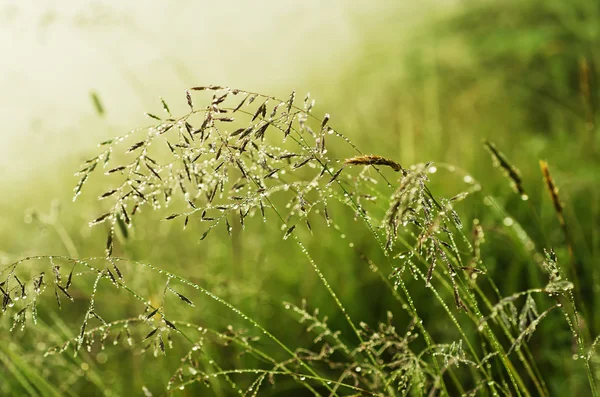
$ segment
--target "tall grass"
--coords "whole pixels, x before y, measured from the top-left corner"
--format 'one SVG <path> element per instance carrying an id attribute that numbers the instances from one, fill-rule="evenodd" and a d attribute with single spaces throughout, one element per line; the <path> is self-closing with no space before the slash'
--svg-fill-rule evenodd
<path id="1" fill-rule="evenodd" d="M 597 352 L 600 323 L 595 309 L 599 297 L 597 155 L 598 7 L 593 1 L 520 1 L 470 2 L 468 7 L 440 8 L 404 42 L 397 38 L 398 15 L 387 12 L 353 64 L 340 69 L 340 81 L 321 94 L 332 118 L 310 99 L 279 100 L 261 95 L 232 113 L 248 93 L 224 89 L 189 90 L 192 109 L 183 112 L 177 102 L 158 102 L 151 125 L 101 146 L 97 156 L 81 168 L 83 196 L 73 204 L 54 202 L 23 214 L 23 206 L 34 207 L 48 195 L 46 174 L 21 184 L 26 198 L 4 200 L 0 252 L 3 312 L 0 318 L 0 395 L 237 395 L 441 395 L 593 395 L 600 375 Z M 64 193 L 69 194 L 71 169 L 56 168 Z M 87 223 L 106 214 L 92 229 Z M 436 163 L 410 165 L 431 158 Z"/>
<path id="2" fill-rule="evenodd" d="M 552 246 L 540 247 L 487 186 L 453 164 L 438 163 L 400 164 L 397 159 L 363 153 L 335 126 L 335 117 L 316 114 L 310 94 L 299 100 L 294 91 L 286 99 L 219 86 L 186 89 L 187 113 L 175 117 L 167 103 L 161 99 L 162 113 L 147 114 L 154 124 L 101 143 L 97 154 L 82 165 L 74 194 L 78 199 L 91 178 L 102 176 L 103 191 L 95 192 L 102 208 L 89 225 L 102 231 L 102 254 L 85 258 L 64 255 L 32 256 L 8 265 L 0 272 L 3 320 L 19 339 L 4 348 L 0 357 L 12 374 L 9 388 L 39 395 L 75 394 L 92 387 L 98 395 L 117 395 L 96 363 L 112 366 L 108 356 L 116 349 L 140 357 L 135 366 L 161 369 L 158 375 L 135 381 L 147 396 L 177 393 L 228 395 L 488 395 L 550 395 L 549 377 L 538 364 L 537 354 L 557 341 L 536 339 L 536 331 L 552 318 L 573 342 L 573 353 L 559 359 L 577 361 L 572 376 L 587 379 L 576 385 L 578 391 L 598 395 L 593 363 L 597 341 L 592 338 L 576 272 L 576 253 L 559 258 Z M 249 239 L 260 245 L 267 238 L 265 259 L 272 249 L 282 274 L 301 264 L 300 277 L 313 273 L 323 295 L 318 299 L 270 297 L 283 303 L 270 317 L 260 314 L 266 306 L 228 298 L 210 287 L 220 270 L 213 268 L 214 275 L 180 272 L 175 264 L 150 264 L 127 250 L 135 233 L 155 239 L 177 261 L 179 248 L 172 239 L 161 240 L 163 224 L 183 229 L 203 246 L 231 241 L 230 264 L 251 279 L 261 275 L 262 258 L 254 270 L 244 266 L 243 241 Z M 485 250 L 485 237 L 490 229 L 507 235 L 518 258 L 537 281 L 518 291 L 502 291 L 501 272 L 491 278 L 488 264 L 499 260 Z M 514 195 L 525 210 L 536 214 L 518 170 L 495 144 L 485 143 L 493 159 L 515 189 L 506 188 L 502 196 Z M 480 201 L 500 221 L 494 225 L 462 224 L 461 205 Z M 542 176 L 564 232 L 569 231 L 557 188 L 546 163 L 542 161 Z M 343 292 L 345 275 L 355 271 L 370 278 L 370 287 L 352 301 Z M 370 294 L 385 294 L 384 304 L 368 322 L 356 316 L 353 304 L 368 299 Z M 450 178 L 461 181 L 448 196 L 436 193 L 435 180 Z M 357 258 L 365 265 L 339 271 L 340 278 L 331 278 L 332 270 L 347 267 L 344 257 Z M 19 348 L 35 342 L 40 351 L 15 360 Z M 336 255 L 320 256 L 313 241 L 321 241 Z M 329 301 L 327 314 L 314 307 Z M 256 290 L 245 298 L 260 299 L 262 293 Z"/>

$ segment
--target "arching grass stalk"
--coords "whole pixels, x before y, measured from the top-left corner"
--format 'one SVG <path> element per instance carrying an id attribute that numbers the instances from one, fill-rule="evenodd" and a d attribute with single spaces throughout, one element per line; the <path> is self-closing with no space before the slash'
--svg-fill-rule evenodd
<path id="1" fill-rule="evenodd" d="M 337 387 L 343 387 L 356 392 L 362 393 L 365 395 L 376 396 L 380 396 L 380 395 L 361 388 L 357 387 L 341 382 L 332 381 L 313 375 L 297 374 L 291 373 L 292 376 L 296 376 L 303 382 L 307 379 L 323 382 L 329 385 L 334 385 Z M 290 375 L 290 373 L 285 371 L 279 371 L 255 369 L 236 369 L 232 370 L 228 370 L 212 373 L 211 376 L 215 377 L 224 375 L 245 374 L 254 374 L 277 375 Z M 197 378 L 183 383 L 179 386 L 185 386 L 192 383 L 198 382 L 202 378 Z"/>
<path id="2" fill-rule="evenodd" d="M 585 343 L 579 321 L 575 297 L 576 295 L 581 298 L 577 267 L 571 234 L 565 220 L 563 209 L 563 205 L 558 194 L 558 189 L 550 173 L 548 165 L 546 161 L 540 160 L 539 164 L 543 177 L 544 182 L 548 191 L 558 220 L 565 238 L 571 264 L 571 269 L 574 279 L 574 284 L 575 294 L 569 289 L 566 293 L 566 298 L 570 305 L 573 316 L 573 321 L 563 305 L 557 303 L 562 310 L 576 342 L 581 358 L 585 357 Z M 495 149 L 494 145 L 487 142 L 485 143 L 491 150 L 493 159 L 497 165 L 504 170 L 509 178 L 518 189 L 524 199 L 528 197 L 525 193 L 520 182 L 520 176 L 518 170 L 508 162 L 504 156 Z M 595 380 L 588 359 L 585 362 L 586 373 L 590 387 L 593 396 L 598 396 L 598 392 Z M 559 275 L 565 271 L 557 267 L 556 271 Z M 537 213 L 531 205 L 530 207 L 535 217 L 537 217 Z M 583 312 L 586 313 L 584 302 L 580 298 L 583 308 Z M 496 204 L 497 209 L 501 208 Z"/>
<path id="3" fill-rule="evenodd" d="M 349 315 L 322 272 L 319 267 L 310 255 L 310 254 L 304 245 L 294 233 L 292 236 L 295 242 L 306 257 L 321 281 L 351 327 L 361 344 L 365 343 L 364 342 L 356 326 Z M 387 385 L 388 390 L 393 396 L 393 390 L 389 384 L 383 371 L 379 370 L 377 363 L 371 352 L 367 351 L 367 354 L 373 366 L 382 378 L 383 382 Z M 285 226 L 285 220 L 269 199 L 267 199 L 271 207 L 283 223 Z"/>
<path id="4" fill-rule="evenodd" d="M 359 340 L 361 344 L 364 342 L 357 328 L 344 307 L 317 264 L 312 258 L 306 248 L 295 234 L 291 234 L 295 242 L 306 257 L 330 295 L 343 314 L 346 320 Z M 264 197 L 269 206 L 275 213 L 282 223 L 283 227 L 288 227 L 284 218 L 272 202 L 269 197 Z M 367 354 L 373 365 L 373 368 L 377 369 L 385 384 L 388 384 L 382 371 L 378 370 L 378 365 L 371 353 L 367 350 Z M 260 185 L 251 177 L 252 182 L 260 189 Z M 388 386 L 388 391 L 393 394 L 393 389 Z M 287 238 L 290 234 L 289 229 L 284 238 Z M 302 135 L 295 131 L 300 137 L 303 140 Z M 314 159 L 320 160 L 315 155 Z M 312 150 L 308 147 L 305 147 L 305 149 Z M 232 151 L 228 146 L 227 150 Z"/>
<path id="5" fill-rule="evenodd" d="M 245 341 L 241 341 L 239 338 L 185 321 L 173 320 L 172 323 L 177 325 L 179 334 L 194 345 L 191 351 L 195 351 L 198 346 L 196 341 L 181 330 L 181 328 L 189 328 L 196 331 L 207 332 L 222 340 L 226 340 L 235 344 L 263 362 L 273 365 L 274 369 L 273 372 L 288 374 L 292 376 L 316 395 L 316 391 L 308 384 L 299 381 L 300 377 L 306 375 L 293 372 L 263 351 Z M 124 319 L 112 321 L 106 325 L 90 328 L 86 330 L 86 334 L 93 334 L 97 332 L 104 331 L 108 328 L 113 328 L 134 323 L 146 324 L 146 318 L 132 317 Z M 199 349 L 202 353 L 217 369 L 219 376 L 223 376 L 232 386 L 234 390 L 238 390 L 238 388 L 228 375 L 212 358 L 206 351 Z M 119 284 L 124 288 L 128 289 L 128 291 L 144 304 L 146 304 L 145 299 L 123 284 Z M 176 387 L 168 388 L 168 394 L 178 390 L 180 385 L 176 385 Z M 51 350 L 60 348 L 60 344 L 49 349 Z M 208 381 L 214 382 L 214 377 L 210 376 Z M 76 338 L 71 338 L 74 343 Z M 308 379 L 316 379 L 313 376 Z M 187 381 L 186 385 L 190 384 Z M 280 367 L 282 371 L 278 370 Z"/>
<path id="6" fill-rule="evenodd" d="M 225 300 L 221 298 L 197 284 L 168 271 L 160 269 L 150 264 L 137 261 L 126 258 L 114 257 L 92 257 L 80 259 L 57 255 L 50 255 L 48 256 L 35 256 L 24 258 L 8 266 L 0 272 L 0 275 L 9 270 L 14 271 L 21 264 L 30 260 L 59 259 L 83 265 L 98 274 L 95 282 L 94 293 L 95 293 L 99 281 L 103 278 L 110 279 L 104 269 L 99 269 L 88 264 L 89 261 L 94 261 L 123 262 L 150 269 L 154 272 L 175 280 L 198 291 L 224 306 L 250 324 L 274 342 L 299 363 L 309 374 L 317 379 L 321 379 L 311 366 L 307 364 L 282 342 L 266 329 L 249 316 Z M 126 290 L 138 300 L 148 306 L 147 300 L 120 281 L 118 285 Z M 81 326 L 82 331 L 76 339 L 76 346 L 80 347 L 85 330 L 85 326 Z M 91 316 L 94 307 L 93 300 L 86 314 L 84 321 Z M 181 335 L 191 343 L 195 342 L 179 330 L 177 330 Z M 322 384 L 327 390 L 332 391 L 330 386 L 324 380 Z M 304 385 L 312 389 L 310 385 L 306 384 Z M 315 395 L 319 395 L 314 389 Z"/>
<path id="7" fill-rule="evenodd" d="M 428 333 L 423 325 L 422 320 L 417 316 L 416 307 L 404 282 L 401 277 L 398 277 L 398 282 L 409 304 L 410 312 L 417 320 L 418 325 L 427 341 L 429 346 L 433 344 Z M 468 339 L 462 328 L 448 307 L 439 294 L 436 292 L 435 296 L 445 309 L 449 315 L 453 323 L 457 328 L 465 340 L 474 357 L 477 361 L 477 354 Z M 385 247 L 374 227 L 368 219 L 359 211 L 358 211 L 362 219 L 365 223 L 376 240 L 392 269 L 394 268 L 389 252 Z M 396 236 L 397 240 L 407 248 L 412 249 L 409 243 L 400 236 Z M 484 369 L 483 371 L 490 382 L 491 378 Z M 356 209 L 356 205 L 351 200 L 354 209 Z M 348 196 L 352 200 L 352 197 L 348 195 Z M 340 182 L 337 183 L 341 186 Z"/>
<path id="8" fill-rule="evenodd" d="M 548 391 L 536 365 L 527 346 L 525 346 L 525 352 L 529 355 L 532 362 L 531 365 L 523 355 L 520 348 L 517 352 L 518 357 L 525 367 L 528 373 L 532 379 L 540 395 L 547 395 Z M 454 239 L 453 235 L 449 234 L 451 246 L 444 249 L 452 250 L 455 255 L 448 255 L 449 260 L 453 262 L 455 267 L 464 268 L 459 250 Z M 474 289 L 484 301 L 488 308 L 492 308 L 491 304 L 477 283 L 469 283 L 469 289 Z M 464 176 L 463 178 L 476 187 L 476 191 L 481 190 L 481 184 L 476 181 L 467 173 L 459 169 Z M 456 230 L 471 252 L 473 252 L 473 247 L 464 234 L 461 228 L 456 228 Z M 519 178 L 513 184 L 517 186 L 523 200 L 528 200 L 528 196 L 525 192 Z M 514 342 L 514 338 L 504 323 L 501 320 L 499 323 L 505 334 L 511 342 Z M 486 277 L 500 300 L 501 295 L 492 278 Z M 476 305 L 476 298 L 474 298 L 462 283 L 461 290 L 471 298 Z M 452 172 L 456 171 L 457 167 L 444 164 L 440 165 Z M 483 266 L 481 259 L 476 254 L 477 264 Z M 519 172 L 514 170 L 508 174 L 515 175 Z M 449 218 L 446 222 L 452 223 Z M 474 322 L 478 317 L 473 317 Z M 447 288 L 451 287 L 445 283 Z M 508 215 L 504 215 L 504 218 Z"/>
<path id="9" fill-rule="evenodd" d="M 328 174 L 332 177 L 331 182 L 335 182 L 341 189 L 348 200 L 352 209 L 356 211 L 368 227 L 370 231 L 378 243 L 392 268 L 394 267 L 389 260 L 389 254 L 379 239 L 379 237 L 372 225 L 358 206 L 351 195 L 348 194 L 348 193 L 334 173 L 316 156 L 314 157 Z M 401 281 L 403 292 L 409 305 L 409 309 L 412 316 L 416 318 L 418 326 L 423 334 L 428 346 L 432 346 L 433 342 L 427 331 L 423 325 L 422 320 L 417 316 L 416 308 L 404 283 Z M 307 150 L 312 150 L 300 133 L 292 128 L 299 137 L 298 143 L 303 145 Z M 359 154 L 362 154 L 350 141 L 341 134 L 337 133 L 338 135 L 344 138 L 346 142 L 350 144 Z M 439 365 L 436 358 L 434 356 L 433 361 L 435 366 L 439 371 Z M 442 379 L 442 387 L 445 393 L 448 394 L 445 384 Z M 352 326 L 358 336 L 358 331 L 354 325 Z M 345 315 L 347 316 L 344 310 L 340 307 Z M 341 201 L 347 205 L 347 202 Z M 348 316 L 347 320 L 351 321 Z M 391 185 L 388 181 L 388 185 L 391 186 Z"/>
<path id="10" fill-rule="evenodd" d="M 344 197 L 348 197 L 352 208 L 358 212 L 360 216 L 367 224 L 371 232 L 378 241 L 387 258 L 387 253 L 381 244 L 374 229 L 356 204 L 351 196 L 336 178 L 337 175 L 332 172 L 321 160 L 317 155 L 313 153 L 313 157 L 319 164 L 325 172 L 331 176 L 333 181 L 343 190 Z M 312 259 L 308 256 L 319 276 L 331 295 L 362 343 L 362 340 L 356 327 L 341 304 L 341 303 Z M 292 137 L 299 145 L 303 146 L 305 150 L 312 152 L 313 150 L 306 141 L 301 133 L 293 127 L 289 129 L 296 134 L 297 138 Z M 420 319 L 417 324 L 421 330 L 428 345 L 432 345 L 431 339 L 428 333 L 424 327 Z M 413 316 L 416 315 L 416 309 L 407 290 L 404 286 L 403 290 L 408 299 L 410 306 L 410 310 Z M 341 134 L 336 131 L 336 135 L 343 138 L 357 153 L 362 154 L 350 141 Z M 308 253 L 302 244 L 301 248 L 307 256 Z M 276 211 L 280 219 L 285 223 L 283 217 Z M 316 120 L 321 121 L 313 115 L 309 115 Z M 447 394 L 446 388 L 442 381 L 443 388 Z M 438 365 L 434 356 L 434 365 Z M 390 187 L 392 185 L 384 178 Z M 269 97 L 276 100 L 275 97 Z M 272 204 L 270 205 L 276 210 Z M 300 244 L 299 240 L 295 240 Z"/>
<path id="11" fill-rule="evenodd" d="M 316 379 L 321 379 L 322 385 L 331 391 L 330 385 L 316 374 L 314 370 L 302 360 L 290 349 L 276 337 L 253 319 L 231 304 L 195 283 L 194 283 L 174 274 L 157 268 L 152 265 L 139 262 L 133 262 L 127 259 L 121 258 L 112 258 L 119 261 L 124 261 L 152 269 L 175 279 L 184 284 L 188 285 L 204 294 L 210 298 L 223 305 L 249 323 L 260 331 L 279 346 L 292 357 Z M 320 395 L 311 387 L 312 391 L 317 395 Z"/>

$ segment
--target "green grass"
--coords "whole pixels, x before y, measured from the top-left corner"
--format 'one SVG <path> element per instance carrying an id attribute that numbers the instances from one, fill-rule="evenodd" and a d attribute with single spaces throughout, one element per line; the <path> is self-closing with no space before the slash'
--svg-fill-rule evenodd
<path id="1" fill-rule="evenodd" d="M 342 163 L 318 180 L 323 192 L 307 191 L 308 202 L 327 203 L 332 225 L 328 226 L 321 207 L 309 209 L 310 232 L 297 203 L 291 221 L 278 219 L 293 211 L 285 206 L 292 193 L 266 201 L 267 221 L 263 222 L 259 209 L 241 225 L 238 216 L 230 213 L 231 237 L 222 223 L 198 242 L 210 222 L 193 219 L 183 231 L 183 216 L 165 222 L 168 214 L 194 210 L 175 194 L 173 210 L 144 208 L 129 229 L 116 226 L 112 255 L 127 259 L 117 262 L 123 281 L 103 258 L 108 226 L 87 227 L 88 222 L 111 209 L 112 197 L 99 202 L 95 197 L 115 187 L 116 178 L 97 175 L 74 204 L 70 200 L 78 158 L 52 171 L 61 175 L 53 187 L 43 179 L 26 182 L 39 215 L 25 215 L 26 209 L 11 196 L 2 204 L 3 250 L 6 265 L 31 254 L 100 259 L 77 265 L 69 291 L 74 302 L 58 289 L 62 309 L 58 311 L 48 259 L 26 261 L 18 266 L 23 282 L 45 270 L 46 290 L 38 299 L 38 324 L 33 324 L 28 310 L 27 327 L 9 332 L 18 303 L 0 318 L 3 346 L 0 352 L 0 393 L 8 395 L 140 395 L 144 386 L 161 396 L 171 379 L 176 386 L 194 379 L 189 367 L 198 373 L 218 374 L 173 390 L 177 395 L 234 395 L 261 380 L 258 395 L 366 394 L 421 395 L 477 391 L 477 395 L 505 394 L 522 395 L 591 395 L 600 375 L 592 344 L 600 329 L 596 308 L 600 293 L 597 174 L 599 169 L 597 137 L 599 9 L 593 2 L 513 1 L 500 4 L 486 2 L 441 10 L 413 29 L 406 43 L 396 39 L 393 14 L 367 38 L 357 63 L 340 71 L 340 80 L 320 89 L 315 115 L 321 120 L 326 110 L 333 115 L 328 124 L 349 138 L 363 153 L 375 153 L 406 166 L 432 160 L 437 168 L 426 185 L 439 203 L 467 190 L 471 194 L 450 204 L 460 217 L 464 228 L 456 227 L 450 213 L 431 204 L 432 218 L 417 207 L 419 226 L 401 227 L 397 238 L 389 228 L 391 203 L 417 204 L 396 190 L 408 178 L 387 168 L 347 167 L 331 185 L 327 184 Z M 95 313 L 108 322 L 130 319 L 131 347 L 122 323 L 116 324 L 102 347 L 103 330 L 96 331 L 89 353 L 84 345 L 75 357 L 72 344 L 64 353 L 44 357 L 44 351 L 77 337 L 84 322 L 88 330 L 102 325 Z M 523 201 L 484 148 L 483 140 L 491 140 L 521 174 L 528 201 Z M 570 243 L 559 221 L 537 161 L 547 160 L 562 202 Z M 358 155 L 342 139 L 326 134 L 327 153 L 315 154 L 320 160 L 341 160 Z M 316 145 L 303 146 L 300 132 L 283 143 L 275 125 L 266 134 L 269 151 L 281 146 L 307 154 Z M 291 170 L 287 175 L 299 183 L 320 173 L 320 168 Z M 470 268 L 453 275 L 443 257 L 453 266 L 474 266 L 487 272 L 472 280 Z M 176 329 L 161 321 L 139 321 L 157 307 Z M 140 137 L 114 150 L 111 167 L 129 158 L 122 153 Z M 60 258 L 63 287 L 74 262 Z M 548 276 L 554 261 L 543 253 L 553 248 L 558 258 L 558 274 Z M 197 109 L 203 108 L 212 96 L 192 93 Z M 453 233 L 431 236 L 426 232 L 442 223 Z M 189 352 L 194 358 L 183 367 L 183 380 L 172 378 Z M 174 160 L 162 145 L 155 158 L 160 162 Z M 437 263 L 428 289 L 425 279 L 434 256 Z M 45 199 L 61 191 L 60 208 Z M 169 109 L 177 119 L 190 111 L 182 107 Z M 368 217 L 354 211 L 358 199 L 364 203 Z M 242 118 L 247 122 L 261 102 L 256 101 Z M 322 356 L 323 340 L 338 352 Z M 379 343 L 388 343 L 393 354 L 379 353 Z M 160 103 L 149 112 L 168 118 Z M 391 251 L 385 248 L 387 232 L 395 242 Z M 424 251 L 416 248 L 422 235 L 427 235 Z M 158 334 L 164 335 L 166 354 L 162 355 Z M 143 264 L 175 274 L 167 283 L 169 277 Z M 432 169 L 415 167 L 412 176 Z M 511 349 L 516 339 L 523 344 L 521 350 Z M 321 122 L 314 120 L 310 126 L 317 132 Z M 161 331 L 143 340 L 158 325 Z M 550 297 L 548 284 L 558 289 Z M 89 158 L 102 151 L 91 148 Z M 263 178 L 267 171 L 252 169 Z M 302 108 L 302 92 L 295 101 Z M 164 135 L 178 142 L 172 131 Z M 474 234 L 480 226 L 485 238 Z M 177 293 L 195 303 L 191 307 Z M 237 195 L 257 193 L 252 188 Z M 92 295 L 97 305 L 89 311 Z M 346 385 L 335 389 L 338 378 Z M 292 224 L 297 227 L 283 239 Z M 479 257 L 473 245 L 480 244 Z"/>

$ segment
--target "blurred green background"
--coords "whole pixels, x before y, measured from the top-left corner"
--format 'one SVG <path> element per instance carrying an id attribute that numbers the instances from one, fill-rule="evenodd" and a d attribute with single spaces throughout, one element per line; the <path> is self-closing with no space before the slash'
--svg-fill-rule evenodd
<path id="1" fill-rule="evenodd" d="M 465 189 L 464 175 L 471 175 L 483 189 L 455 207 L 468 227 L 478 217 L 485 229 L 484 261 L 503 294 L 541 286 L 545 279 L 513 231 L 503 223 L 507 215 L 518 221 L 539 250 L 552 247 L 568 262 L 564 238 L 543 183 L 537 160 L 546 159 L 559 186 L 573 240 L 586 316 L 586 333 L 593 336 L 600 332 L 600 318 L 596 309 L 600 293 L 598 261 L 600 216 L 598 134 L 600 42 L 600 2 L 587 0 L 427 1 L 420 2 L 384 1 L 224 2 L 132 3 L 108 2 L 28 5 L 8 2 L 0 4 L 0 52 L 4 54 L 0 69 L 2 133 L 0 164 L 3 192 L 0 199 L 0 263 L 7 264 L 27 255 L 58 254 L 77 256 L 101 255 L 104 243 L 102 230 L 90 230 L 86 223 L 102 212 L 102 203 L 94 199 L 104 186 L 100 177 L 75 204 L 71 199 L 79 164 L 96 154 L 96 143 L 149 123 L 142 113 L 160 111 L 159 95 L 166 99 L 175 115 L 185 112 L 185 87 L 218 84 L 285 97 L 295 88 L 300 96 L 309 91 L 317 100 L 316 113 L 331 113 L 331 125 L 345 134 L 364 152 L 387 156 L 405 165 L 427 161 L 452 164 L 465 173 L 439 171 L 432 179 L 432 191 L 447 198 Z M 198 244 L 199 229 L 183 231 L 147 210 L 127 240 L 120 241 L 117 254 L 154 264 L 189 278 L 238 306 L 292 347 L 309 346 L 312 339 L 282 305 L 283 300 L 299 304 L 302 298 L 331 317 L 332 328 L 348 328 L 315 274 L 291 242 L 282 242 L 280 228 L 255 221 L 231 240 L 217 233 Z M 62 394 L 87 395 L 141 395 L 141 385 L 160 391 L 177 367 L 178 353 L 155 359 L 115 347 L 73 359 L 50 357 L 52 366 L 42 361 L 42 350 L 77 333 L 86 299 L 56 316 L 53 298 L 48 293 L 47 314 L 41 314 L 45 325 L 8 334 L 8 316 L 1 317 L 0 394 L 20 395 L 28 390 L 17 374 L 29 371 L 49 380 Z M 382 259 L 364 227 L 341 209 L 336 221 L 356 245 L 354 250 L 336 233 L 301 236 L 354 320 L 374 324 L 385 319 L 386 309 L 396 313 L 399 324 L 407 321 L 359 255 L 364 252 L 376 261 Z M 572 358 L 571 334 L 559 314 L 548 316 L 529 344 L 553 395 L 586 395 L 586 383 L 580 364 Z M 241 320 L 200 295 L 194 295 L 195 310 L 182 310 L 182 318 L 222 330 L 229 324 L 245 328 Z M 520 201 L 482 146 L 484 138 L 495 142 L 522 174 L 529 201 Z M 429 302 L 426 289 L 412 288 L 430 332 L 443 341 L 454 336 L 438 318 L 442 308 Z M 144 308 L 124 294 L 107 294 L 105 312 L 111 320 L 137 315 Z M 158 294 L 165 280 L 139 284 L 151 294 Z M 500 209 L 483 204 L 487 195 L 494 197 Z M 226 363 L 238 360 L 223 354 Z"/>

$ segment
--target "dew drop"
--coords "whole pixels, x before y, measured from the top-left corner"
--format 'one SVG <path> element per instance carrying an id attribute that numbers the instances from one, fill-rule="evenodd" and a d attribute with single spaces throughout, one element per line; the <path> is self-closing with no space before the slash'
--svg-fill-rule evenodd
<path id="1" fill-rule="evenodd" d="M 509 227 L 513 225 L 514 224 L 514 220 L 510 217 L 506 217 L 505 219 L 504 217 L 503 223 L 504 225 Z"/>

